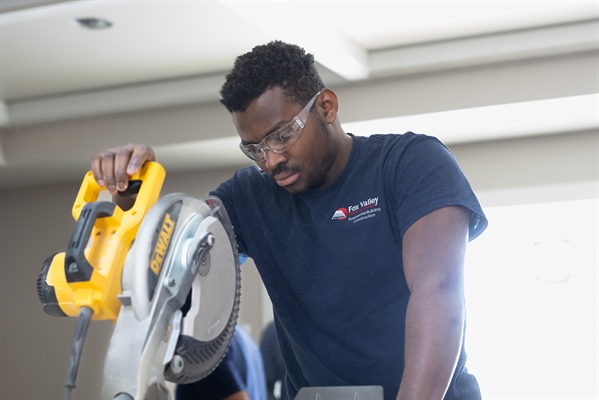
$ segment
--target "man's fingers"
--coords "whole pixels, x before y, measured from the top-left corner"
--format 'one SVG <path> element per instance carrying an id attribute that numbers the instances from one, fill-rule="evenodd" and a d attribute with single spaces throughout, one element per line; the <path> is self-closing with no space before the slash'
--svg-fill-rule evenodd
<path id="1" fill-rule="evenodd" d="M 101 161 L 101 171 L 102 179 L 107 190 L 113 195 L 116 191 L 116 182 L 117 182 L 115 170 L 115 163 L 116 151 L 113 149 L 106 149 L 99 154 Z"/>
<path id="2" fill-rule="evenodd" d="M 130 177 L 138 173 L 146 161 L 155 161 L 155 155 L 153 150 L 148 146 L 144 144 L 131 144 L 104 150 L 95 155 L 92 159 L 92 173 L 97 183 L 101 186 L 105 186 L 108 191 L 113 194 L 117 191 L 123 191 L 127 189 Z"/>
<path id="3" fill-rule="evenodd" d="M 145 163 L 145 162 L 150 161 L 155 161 L 155 155 L 153 150 L 148 146 L 144 144 L 139 144 L 135 145 L 128 145 L 130 146 L 134 146 L 130 149 L 132 150 L 127 168 L 127 172 L 129 176 L 137 174 Z"/>
<path id="4" fill-rule="evenodd" d="M 132 156 L 135 151 L 135 144 L 130 144 L 123 147 L 115 148 L 115 158 L 114 169 L 116 189 L 119 191 L 124 191 L 128 186 L 129 179 L 130 175 L 135 175 L 129 173 L 128 169 L 132 159 Z"/>
<path id="5" fill-rule="evenodd" d="M 94 177 L 99 186 L 105 186 L 105 183 L 102 170 L 102 165 L 100 153 L 97 154 L 92 157 L 91 168 L 91 170 Z"/>

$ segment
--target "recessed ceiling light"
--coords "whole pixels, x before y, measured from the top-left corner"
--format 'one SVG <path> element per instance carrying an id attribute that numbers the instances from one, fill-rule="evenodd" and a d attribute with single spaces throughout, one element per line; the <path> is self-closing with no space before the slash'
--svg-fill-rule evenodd
<path id="1" fill-rule="evenodd" d="M 100 18 L 91 17 L 89 18 L 76 18 L 75 20 L 78 25 L 85 28 L 95 30 L 106 29 L 114 25 L 108 20 Z"/>

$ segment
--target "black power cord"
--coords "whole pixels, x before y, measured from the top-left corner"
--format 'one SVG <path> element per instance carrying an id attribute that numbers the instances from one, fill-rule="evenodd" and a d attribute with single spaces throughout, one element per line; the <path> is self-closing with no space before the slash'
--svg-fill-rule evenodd
<path id="1" fill-rule="evenodd" d="M 78 369 L 86 336 L 93 313 L 93 309 L 85 306 L 80 308 L 75 331 L 71 347 L 71 351 L 70 355 L 65 384 L 65 400 L 71 400 L 71 390 L 76 387 L 76 381 Z"/>

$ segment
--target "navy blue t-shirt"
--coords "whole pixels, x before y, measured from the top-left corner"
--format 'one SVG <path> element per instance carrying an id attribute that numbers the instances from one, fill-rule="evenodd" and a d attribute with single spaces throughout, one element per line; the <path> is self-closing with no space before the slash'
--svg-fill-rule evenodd
<path id="1" fill-rule="evenodd" d="M 272 301 L 279 343 L 287 371 L 286 386 L 291 399 L 301 387 L 328 386 L 382 385 L 387 399 L 394 399 L 398 391 L 403 369 L 406 309 L 410 293 L 403 273 L 401 241 L 404 233 L 418 219 L 441 207 L 457 205 L 470 209 L 470 240 L 480 235 L 487 223 L 479 203 L 452 154 L 441 142 L 430 136 L 407 133 L 402 135 L 353 136 L 352 150 L 347 164 L 336 181 L 325 187 L 294 195 L 279 187 L 272 178 L 255 167 L 242 169 L 212 193 L 222 200 L 234 226 L 240 252 L 253 258 Z M 470 398 L 467 392 L 478 393 L 476 381 L 464 371 L 465 353 L 463 349 L 447 399 Z"/>

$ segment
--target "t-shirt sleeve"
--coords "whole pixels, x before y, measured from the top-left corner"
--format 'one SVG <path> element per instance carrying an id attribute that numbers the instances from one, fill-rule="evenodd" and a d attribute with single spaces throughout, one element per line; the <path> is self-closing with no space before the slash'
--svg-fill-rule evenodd
<path id="1" fill-rule="evenodd" d="M 219 185 L 216 189 L 210 192 L 210 196 L 215 196 L 221 200 L 224 206 L 233 227 L 238 250 L 240 254 L 240 260 L 247 256 L 247 249 L 239 228 L 237 214 L 239 211 L 237 208 L 241 202 L 235 202 L 236 196 L 242 196 L 238 193 L 236 193 L 236 183 L 235 183 L 239 171 L 235 176 Z"/>
<path id="2" fill-rule="evenodd" d="M 395 213 L 402 236 L 414 222 L 433 211 L 437 209 L 449 206 L 461 206 L 467 208 L 470 215 L 469 240 L 476 238 L 487 227 L 487 221 L 483 211 L 468 181 L 450 150 L 437 139 L 433 137 L 421 135 L 413 139 L 407 147 L 397 154 L 391 152 L 387 164 L 388 175 L 387 179 L 391 179 L 390 187 L 392 191 L 391 195 L 396 203 Z"/>

